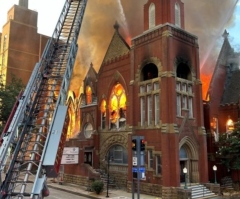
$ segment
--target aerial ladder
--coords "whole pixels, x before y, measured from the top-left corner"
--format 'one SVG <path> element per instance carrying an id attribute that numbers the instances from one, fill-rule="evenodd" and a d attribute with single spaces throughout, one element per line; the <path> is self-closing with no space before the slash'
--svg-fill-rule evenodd
<path id="1" fill-rule="evenodd" d="M 0 138 L 2 144 L 0 147 L 0 171 L 2 176 L 5 167 L 6 175 L 2 180 L 0 196 L 0 199 L 11 198 L 16 198 L 20 199 L 24 198 L 41 199 L 48 196 L 47 177 L 57 177 L 59 170 L 64 145 L 66 137 L 68 122 L 68 107 L 66 103 L 67 95 L 68 90 L 78 49 L 77 41 L 79 34 L 87 2 L 87 0 L 66 0 L 51 39 L 49 39 L 39 63 L 36 64 L 25 90 L 20 93 L 5 129 Z M 9 156 L 9 148 L 13 147 L 13 153 Z"/>

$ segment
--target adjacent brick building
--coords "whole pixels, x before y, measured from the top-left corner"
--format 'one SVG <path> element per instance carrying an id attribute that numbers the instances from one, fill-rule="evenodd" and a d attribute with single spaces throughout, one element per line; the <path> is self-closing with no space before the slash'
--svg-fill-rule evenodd
<path id="1" fill-rule="evenodd" d="M 223 36 L 223 43 L 215 68 L 211 81 L 207 95 L 207 98 L 204 104 L 204 111 L 205 125 L 208 136 L 208 151 L 209 167 L 209 171 L 212 170 L 213 165 L 217 165 L 220 172 L 217 173 L 218 182 L 221 182 L 221 179 L 227 176 L 231 176 L 233 179 L 233 181 L 239 181 L 239 177 L 238 171 L 234 172 L 234 169 L 231 175 L 229 171 L 226 167 L 222 166 L 216 156 L 217 147 L 217 143 L 219 139 L 220 134 L 225 133 L 231 133 L 234 127 L 234 123 L 238 121 L 240 117 L 240 110 L 239 106 L 240 98 L 240 88 L 239 84 L 240 74 L 240 52 L 235 52 L 228 39 L 229 34 L 225 29 Z M 214 173 L 210 171 L 210 179 L 214 179 Z"/>
<path id="2" fill-rule="evenodd" d="M 8 11 L 7 20 L 2 29 L 1 38 L 0 55 L 0 59 L 1 79 L 4 84 L 10 82 L 12 78 L 12 74 L 19 78 L 23 81 L 24 85 L 26 85 L 30 77 L 35 64 L 39 61 L 49 37 L 44 35 L 39 34 L 37 31 L 37 22 L 38 12 L 28 9 L 28 0 L 20 0 L 19 5 L 15 5 Z"/>

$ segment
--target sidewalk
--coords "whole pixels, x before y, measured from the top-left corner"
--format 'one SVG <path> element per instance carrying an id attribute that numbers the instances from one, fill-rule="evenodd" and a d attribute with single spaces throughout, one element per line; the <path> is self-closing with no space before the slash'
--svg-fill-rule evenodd
<path id="1" fill-rule="evenodd" d="M 97 195 L 96 193 L 87 191 L 86 189 L 87 189 L 86 187 L 72 184 L 64 183 L 62 185 L 57 182 L 53 182 L 50 178 L 50 180 L 48 180 L 48 187 L 56 189 L 67 192 L 81 196 L 85 196 L 86 198 L 97 199 L 105 199 L 107 194 L 105 189 L 101 194 Z M 129 193 L 123 190 L 111 189 L 109 189 L 108 193 L 109 199 L 132 199 L 132 193 Z M 142 199 L 162 199 L 159 197 L 151 196 L 143 194 L 141 194 L 140 197 Z M 135 193 L 135 199 L 137 199 L 137 193 Z"/>

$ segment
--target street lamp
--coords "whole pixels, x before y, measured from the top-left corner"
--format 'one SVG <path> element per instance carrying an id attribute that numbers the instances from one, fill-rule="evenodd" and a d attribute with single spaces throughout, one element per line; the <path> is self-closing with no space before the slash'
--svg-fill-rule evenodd
<path id="1" fill-rule="evenodd" d="M 213 167 L 215 179 L 215 182 L 213 183 L 217 184 L 216 176 L 217 166 L 215 164 Z"/>
<path id="2" fill-rule="evenodd" d="M 108 192 L 109 190 L 109 172 L 110 160 L 114 158 L 113 157 L 112 158 L 108 152 L 107 160 L 108 168 L 107 182 L 107 193 L 106 198 L 109 198 Z"/>
<path id="3" fill-rule="evenodd" d="M 187 167 L 183 168 L 183 172 L 185 176 L 185 184 L 184 189 L 187 189 L 187 181 L 186 183 L 187 179 L 187 168 L 185 168 Z"/>

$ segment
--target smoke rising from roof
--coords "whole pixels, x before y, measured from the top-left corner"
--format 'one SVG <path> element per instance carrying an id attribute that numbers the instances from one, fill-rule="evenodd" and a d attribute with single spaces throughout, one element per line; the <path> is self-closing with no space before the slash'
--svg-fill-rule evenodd
<path id="1" fill-rule="evenodd" d="M 94 68 L 98 71 L 109 44 L 114 32 L 113 25 L 117 20 L 120 25 L 120 31 L 123 37 L 127 38 L 129 33 L 131 38 L 143 32 L 143 6 L 148 0 L 96 0 L 92 1 L 88 1 L 79 39 L 79 49 L 74 71 L 74 80 L 71 85 L 71 89 L 77 92 L 92 61 Z M 222 41 L 221 35 L 223 34 L 225 28 L 234 22 L 233 12 L 238 0 L 193 0 L 183 0 L 185 7 L 185 29 L 199 38 L 201 72 L 208 75 L 212 73 Z M 74 81 L 76 76 L 79 81 Z"/>

